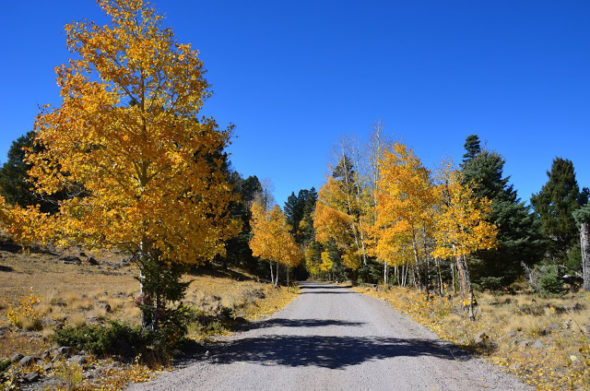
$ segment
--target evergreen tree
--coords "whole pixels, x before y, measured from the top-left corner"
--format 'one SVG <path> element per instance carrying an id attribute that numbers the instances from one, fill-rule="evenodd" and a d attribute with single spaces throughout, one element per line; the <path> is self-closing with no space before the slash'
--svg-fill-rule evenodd
<path id="1" fill-rule="evenodd" d="M 481 152 L 480 141 L 479 137 L 473 134 L 468 136 L 464 145 L 466 152 L 463 156 L 463 162 L 462 166 L 466 164 Z"/>
<path id="2" fill-rule="evenodd" d="M 251 228 L 250 223 L 251 217 L 250 206 L 257 194 L 262 193 L 262 186 L 256 176 L 250 176 L 245 179 L 236 171 L 231 171 L 228 181 L 232 184 L 234 193 L 239 195 L 239 199 L 231 203 L 229 212 L 232 218 L 241 221 L 242 228 L 240 232 L 236 237 L 229 239 L 226 243 L 226 249 L 225 262 L 231 264 L 244 266 L 253 272 L 260 272 L 258 262 L 253 256 L 249 245 L 249 241 L 251 237 Z"/>
<path id="3" fill-rule="evenodd" d="M 521 261 L 529 265 L 535 263 L 542 257 L 543 245 L 539 231 L 539 224 L 530 210 L 518 197 L 516 191 L 509 182 L 509 177 L 504 177 L 503 171 L 505 160 L 496 152 L 481 151 L 479 147 L 479 139 L 474 135 L 468 137 L 465 144 L 466 152 L 462 166 L 464 184 L 472 183 L 474 194 L 480 199 L 484 197 L 492 201 L 490 221 L 498 225 L 497 248 L 478 252 L 471 257 L 471 268 L 474 281 L 485 284 L 491 281 L 513 282 L 521 273 Z"/>
<path id="4" fill-rule="evenodd" d="M 67 194 L 63 191 L 50 196 L 37 194 L 33 191 L 28 179 L 27 171 L 32 167 L 25 160 L 25 149 L 30 149 L 39 152 L 40 147 L 35 145 L 33 141 L 35 135 L 34 131 L 30 131 L 16 140 L 12 144 L 8 152 L 8 160 L 0 169 L 0 193 L 9 204 L 17 204 L 23 207 L 40 204 L 42 213 L 52 213 L 57 212 L 58 208 L 57 201 L 65 198 Z"/>
<path id="5" fill-rule="evenodd" d="M 302 244 L 307 243 L 313 239 L 313 214 L 315 210 L 315 203 L 317 199 L 317 191 L 313 187 L 309 190 L 304 189 L 299 191 L 297 197 L 293 191 L 285 203 L 284 209 L 288 224 L 292 226 L 292 234 L 295 238 L 298 244 Z"/>
<path id="6" fill-rule="evenodd" d="M 548 255 L 552 261 L 562 265 L 566 263 L 571 252 L 578 244 L 578 229 L 572 213 L 582 205 L 587 197 L 587 191 L 580 192 L 576 179 L 574 167 L 572 161 L 556 157 L 552 164 L 551 171 L 547 172 L 548 180 L 539 192 L 531 197 L 531 202 L 541 221 L 541 231 L 548 243 Z"/>

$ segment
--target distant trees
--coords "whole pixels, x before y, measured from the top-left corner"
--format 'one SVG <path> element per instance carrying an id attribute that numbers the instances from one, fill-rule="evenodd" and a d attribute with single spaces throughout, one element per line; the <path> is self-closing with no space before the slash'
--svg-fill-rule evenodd
<path id="1" fill-rule="evenodd" d="M 262 184 L 256 176 L 250 176 L 244 179 L 237 171 L 228 170 L 229 174 L 229 181 L 233 188 L 233 192 L 236 197 L 229 205 L 229 213 L 233 219 L 240 221 L 241 225 L 241 230 L 236 236 L 227 240 L 225 244 L 225 256 L 221 257 L 224 265 L 228 264 L 245 267 L 252 272 L 259 273 L 259 263 L 257 258 L 253 256 L 249 245 L 249 241 L 252 235 L 250 222 L 252 218 L 250 208 L 255 199 L 263 192 Z"/>
<path id="2" fill-rule="evenodd" d="M 269 261 L 270 267 L 271 278 L 273 285 L 278 286 L 279 280 L 279 263 L 289 267 L 296 267 L 304 256 L 291 234 L 291 228 L 287 223 L 285 216 L 277 204 L 269 211 L 261 202 L 254 202 L 251 207 L 252 221 L 251 219 L 252 237 L 249 242 L 253 255 Z M 273 261 L 276 265 L 276 273 L 273 269 Z"/>

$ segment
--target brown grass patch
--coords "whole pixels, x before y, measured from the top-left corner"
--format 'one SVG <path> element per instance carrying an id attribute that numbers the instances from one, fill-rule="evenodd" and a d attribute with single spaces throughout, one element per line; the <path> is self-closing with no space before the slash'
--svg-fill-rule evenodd
<path id="1" fill-rule="evenodd" d="M 484 356 L 493 363 L 518 376 L 525 382 L 543 390 L 590 389 L 590 346 L 586 328 L 590 326 L 590 295 L 586 293 L 569 294 L 563 297 L 546 299 L 523 293 L 515 295 L 493 295 L 486 293 L 478 294 L 477 321 L 469 321 L 465 312 L 455 306 L 461 301 L 458 297 L 444 298 L 432 297 L 428 301 L 422 292 L 411 289 L 394 287 L 385 292 L 364 288 L 354 288 L 360 292 L 388 301 L 395 308 L 407 314 L 436 333 L 440 337 L 463 347 L 476 354 Z M 476 339 L 483 332 L 489 338 L 476 344 Z"/>

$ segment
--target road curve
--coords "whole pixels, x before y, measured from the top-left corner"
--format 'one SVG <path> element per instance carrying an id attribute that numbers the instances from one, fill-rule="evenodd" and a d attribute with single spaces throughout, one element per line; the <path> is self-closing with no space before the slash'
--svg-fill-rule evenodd
<path id="1" fill-rule="evenodd" d="M 189 390 L 413 390 L 530 390 L 516 378 L 484 361 L 470 356 L 439 339 L 431 332 L 381 301 L 344 288 L 322 283 L 307 282 L 302 284 L 300 296 L 285 308 L 267 320 L 254 323 L 245 331 L 207 347 L 208 351 L 196 357 L 194 362 L 180 370 L 164 374 L 152 382 L 130 385 L 129 391 Z"/>

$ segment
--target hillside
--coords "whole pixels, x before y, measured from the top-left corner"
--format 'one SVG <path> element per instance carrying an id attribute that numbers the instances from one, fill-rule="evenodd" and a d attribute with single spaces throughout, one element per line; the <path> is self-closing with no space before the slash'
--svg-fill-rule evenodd
<path id="1" fill-rule="evenodd" d="M 128 359 L 116 360 L 109 356 L 97 357 L 90 354 L 62 349 L 67 354 L 61 354 L 52 337 L 56 330 L 81 324 L 104 325 L 113 320 L 137 326 L 140 320 L 140 312 L 135 302 L 139 289 L 135 267 L 124 255 L 116 252 L 92 252 L 79 248 L 60 250 L 50 247 L 31 247 L 23 250 L 3 235 L 0 240 L 0 357 L 5 385 L 13 384 L 23 388 L 64 387 L 71 381 L 78 387 L 94 388 L 102 385 L 116 389 L 133 380 L 148 378 L 153 369 L 161 368 L 163 362 L 151 363 L 152 369 Z M 236 269 L 225 270 L 214 266 L 185 276 L 185 281 L 191 281 L 184 303 L 193 311 L 193 320 L 189 326 L 189 340 L 198 341 L 216 335 L 228 333 L 233 327 L 281 308 L 296 295 L 293 290 L 284 288 L 277 289 L 249 274 Z M 7 367 L 10 361 L 14 361 L 11 367 Z"/>

